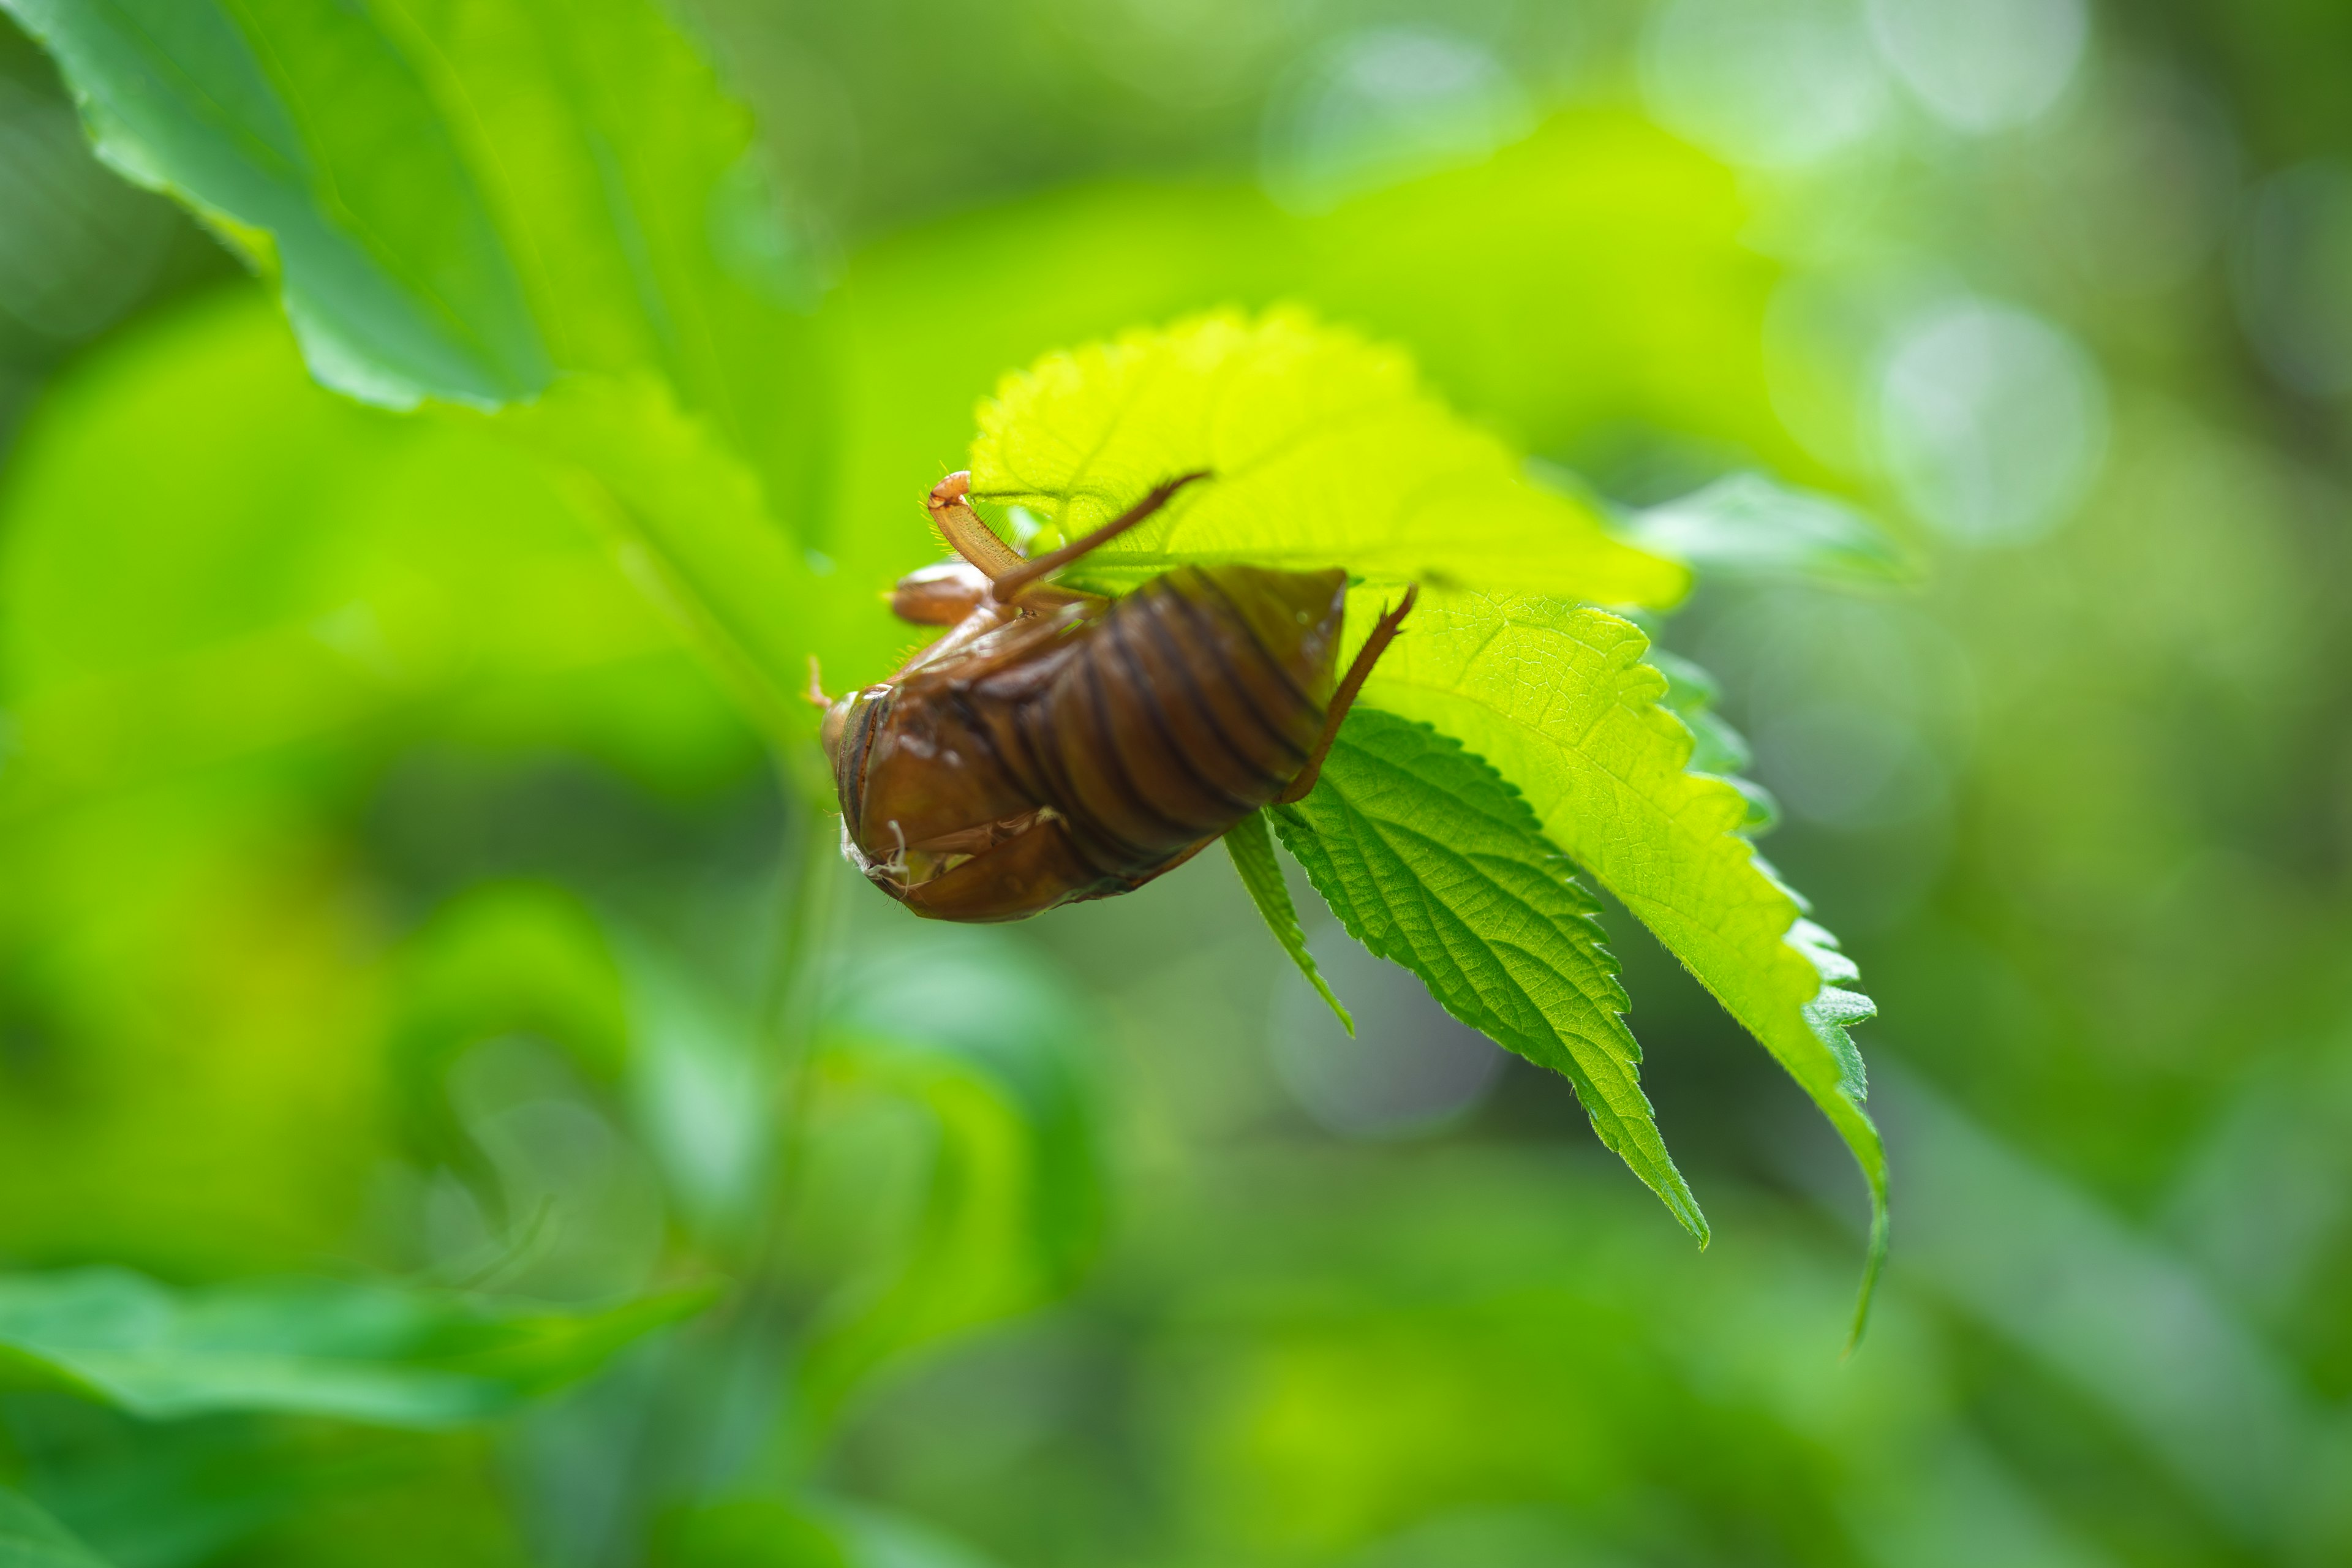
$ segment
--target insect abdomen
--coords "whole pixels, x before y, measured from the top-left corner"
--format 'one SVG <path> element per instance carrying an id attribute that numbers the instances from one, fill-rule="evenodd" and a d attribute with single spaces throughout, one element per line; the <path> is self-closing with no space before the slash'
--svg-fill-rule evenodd
<path id="1" fill-rule="evenodd" d="M 1235 566 L 1171 571 L 1122 599 L 1079 639 L 1048 681 L 1000 702 L 989 688 L 1020 679 L 1013 671 L 975 683 L 973 712 L 985 715 L 1003 762 L 1040 800 L 1062 815 L 1079 854 L 1118 890 L 1135 885 L 1279 795 L 1305 764 L 1325 722 L 1341 618 L 1344 575 L 1337 572 L 1305 574 Z"/>

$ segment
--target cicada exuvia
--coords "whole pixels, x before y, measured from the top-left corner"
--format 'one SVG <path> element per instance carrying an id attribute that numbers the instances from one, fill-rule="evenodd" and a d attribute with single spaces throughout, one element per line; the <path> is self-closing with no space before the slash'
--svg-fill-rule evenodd
<path id="1" fill-rule="evenodd" d="M 877 885 L 923 916 L 965 921 L 1016 920 L 1066 902 L 1126 893 L 1183 863 L 1256 808 L 1305 796 L 1357 691 L 1412 605 L 1413 589 L 1381 618 L 1342 677 L 1336 674 L 1348 578 L 1341 570 L 1291 572 L 1236 563 L 1178 567 L 1115 599 L 1061 587 L 1048 576 L 1150 517 L 1204 472 L 1170 479 L 1110 523 L 1047 554 L 1024 559 L 971 510 L 967 472 L 942 479 L 927 501 L 934 521 L 960 559 L 906 576 L 891 596 L 902 619 L 952 628 L 887 679 L 829 702 L 823 731 L 843 814 L 843 852 Z"/>

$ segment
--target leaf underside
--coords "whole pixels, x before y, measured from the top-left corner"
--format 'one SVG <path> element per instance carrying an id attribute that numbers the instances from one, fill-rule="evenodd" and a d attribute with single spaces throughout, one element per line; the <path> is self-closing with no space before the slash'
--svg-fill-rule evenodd
<path id="1" fill-rule="evenodd" d="M 1432 728 L 1377 710 L 1359 708 L 1343 725 L 1317 787 L 1302 803 L 1273 813 L 1284 840 L 1350 933 L 1374 952 L 1416 973 L 1450 1014 L 1524 1058 L 1569 1079 L 1598 1134 L 1704 1244 L 1709 1232 L 1698 1205 L 1667 1152 L 1638 1079 L 1639 1047 L 1622 1017 L 1629 1004 L 1594 916 L 1599 906 L 1574 880 L 1566 859 L 1545 839 L 1526 803 L 1492 768 Z"/>
<path id="2" fill-rule="evenodd" d="M 1275 853 L 1265 811 L 1260 809 L 1244 817 L 1224 835 L 1223 841 L 1240 879 L 1284 952 L 1330 1007 L 1351 1038 L 1356 1034 L 1352 1017 L 1321 974 L 1308 948 Z"/>

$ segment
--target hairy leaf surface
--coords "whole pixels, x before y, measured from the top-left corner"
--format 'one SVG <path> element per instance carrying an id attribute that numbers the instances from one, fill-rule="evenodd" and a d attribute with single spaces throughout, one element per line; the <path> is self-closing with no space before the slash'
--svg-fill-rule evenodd
<path id="1" fill-rule="evenodd" d="M 1287 956 L 1331 1009 L 1351 1038 L 1355 1033 L 1354 1020 L 1323 977 L 1308 948 L 1274 849 L 1265 811 L 1254 811 L 1227 831 L 1223 839 L 1245 890 Z"/>
<path id="2" fill-rule="evenodd" d="M 1622 1018 L 1629 1004 L 1594 916 L 1598 907 L 1541 831 L 1520 794 L 1456 741 L 1392 714 L 1360 708 L 1343 726 L 1315 790 L 1304 801 L 1273 812 L 1284 839 L 1350 933 L 1375 952 L 1415 972 L 1449 1013 L 1528 1059 L 1570 1079 L 1598 1134 L 1703 1243 L 1709 1233 L 1697 1204 L 1667 1152 L 1637 1078 L 1641 1050 Z"/>
<path id="3" fill-rule="evenodd" d="M 1885 1165 L 1879 1136 L 1863 1109 L 1864 1067 L 1845 1028 L 1873 1013 L 1869 999 L 1841 986 L 1856 970 L 1742 836 L 1750 817 L 1749 799 L 1729 781 L 1690 771 L 1692 732 L 1664 705 L 1669 681 L 1644 659 L 1650 643 L 1636 626 L 1604 611 L 1545 598 L 1461 596 L 1428 603 L 1379 667 L 1364 695 L 1379 707 L 1437 725 L 1484 757 L 1522 791 L 1544 833 L 1637 916 L 1802 1087 L 1852 1149 L 1872 1193 L 1873 1236 L 1857 1330 L 1885 1247 Z M 1373 595 L 1358 594 L 1350 619 L 1369 622 Z"/>
<path id="4" fill-rule="evenodd" d="M 1688 586 L 1683 568 L 1612 538 L 1591 506 L 1533 483 L 1502 442 L 1455 416 L 1424 390 L 1408 356 L 1282 308 L 1255 318 L 1223 312 L 1053 355 L 1005 380 L 982 409 L 971 464 L 976 496 L 1032 508 L 1074 537 L 1109 520 L 1160 481 L 1196 469 L 1212 473 L 1154 519 L 1090 556 L 1073 579 L 1117 591 L 1178 564 L 1236 562 L 1297 570 L 1341 567 L 1370 582 L 1546 592 L 1603 603 L 1666 605 Z"/>

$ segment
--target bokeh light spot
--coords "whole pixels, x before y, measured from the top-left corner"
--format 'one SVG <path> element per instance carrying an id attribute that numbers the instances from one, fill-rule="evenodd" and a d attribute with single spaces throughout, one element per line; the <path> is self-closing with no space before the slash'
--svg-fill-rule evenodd
<path id="1" fill-rule="evenodd" d="M 2087 41 L 2089 18 L 2083 0 L 1869 0 L 1870 30 L 1896 75 L 1927 111 L 1954 130 L 1979 134 L 2009 129 L 2037 119 L 2055 104 L 2075 74 Z"/>
<path id="2" fill-rule="evenodd" d="M 1489 49 L 1472 38 L 1430 27 L 1372 28 L 1341 38 L 1319 55 L 1268 108 L 1264 150 L 1264 178 L 1270 194 L 1295 211 L 1320 211 L 1354 194 L 1477 159 L 1529 131 L 1536 118 L 1526 93 Z"/>
<path id="3" fill-rule="evenodd" d="M 1349 1009 L 1358 1031 L 1351 1040 L 1319 997 L 1297 975 L 1285 976 L 1272 1006 L 1270 1044 L 1277 1074 L 1297 1102 L 1318 1124 L 1343 1136 L 1373 1139 L 1408 1137 L 1438 1130 L 1475 1107 L 1490 1089 L 1504 1063 L 1501 1050 L 1446 1014 L 1413 975 L 1358 946 L 1335 926 L 1328 925 L 1311 945 L 1325 977 Z"/>
<path id="4" fill-rule="evenodd" d="M 1954 541 L 1978 544 L 2019 542 L 2042 534 L 2066 515 L 2095 477 L 2105 444 L 2106 416 L 2104 386 L 2088 356 L 2064 333 L 2025 310 L 1979 300 L 1960 300 L 1928 311 L 1899 333 L 1879 377 L 1879 432 L 1885 465 L 1905 500 L 1923 520 Z"/>
<path id="5" fill-rule="evenodd" d="M 1644 95 L 1662 121 L 1730 161 L 1764 168 L 1794 168 L 1817 163 L 1860 142 L 1881 123 L 1889 102 L 1888 86 L 1861 17 L 1851 6 L 1830 0 L 1678 0 L 1659 14 L 1646 37 L 1641 63 Z"/>

